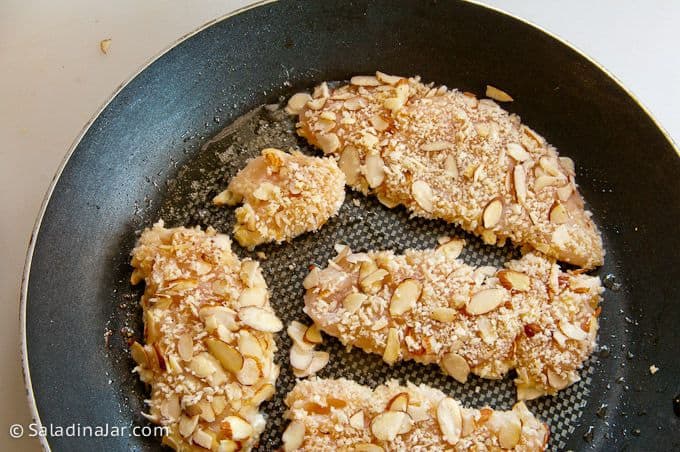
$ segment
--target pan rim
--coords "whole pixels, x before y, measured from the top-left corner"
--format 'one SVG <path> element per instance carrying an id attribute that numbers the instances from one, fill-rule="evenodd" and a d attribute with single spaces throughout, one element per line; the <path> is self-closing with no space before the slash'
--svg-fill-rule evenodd
<path id="1" fill-rule="evenodd" d="M 43 426 L 37 406 L 31 378 L 28 357 L 26 322 L 27 318 L 28 286 L 33 255 L 44 215 L 55 188 L 66 166 L 85 135 L 96 120 L 114 99 L 139 75 L 163 56 L 185 41 L 217 23 L 235 16 L 244 12 L 277 1 L 275 0 L 259 0 L 252 3 L 210 20 L 192 31 L 182 36 L 152 57 L 135 71 L 115 89 L 105 102 L 96 110 L 80 131 L 64 156 L 54 174 L 40 206 L 31 234 L 23 269 L 20 290 L 20 347 L 21 363 L 25 389 L 32 421 L 36 424 L 38 429 L 42 430 Z M 38 435 L 43 451 L 52 452 L 46 436 Z"/>
<path id="2" fill-rule="evenodd" d="M 77 135 L 59 164 L 46 191 L 34 223 L 26 253 L 20 288 L 20 348 L 21 364 L 26 394 L 32 421 L 41 430 L 43 426 L 39 413 L 32 384 L 28 359 L 27 334 L 26 328 L 27 322 L 28 286 L 33 255 L 44 216 L 55 188 L 67 164 L 94 122 L 116 97 L 139 75 L 163 56 L 183 42 L 216 24 L 250 10 L 272 3 L 278 0 L 259 0 L 211 20 L 177 39 L 141 66 L 116 88 L 108 98 L 92 115 Z M 523 18 L 497 7 L 485 4 L 477 0 L 459 0 L 506 16 L 530 26 L 573 51 L 602 72 L 620 88 L 629 98 L 633 100 L 661 133 L 680 159 L 680 147 L 643 102 L 612 73 L 607 68 L 566 39 L 559 36 L 528 19 Z M 38 436 L 42 449 L 49 452 L 51 448 L 46 436 Z"/>

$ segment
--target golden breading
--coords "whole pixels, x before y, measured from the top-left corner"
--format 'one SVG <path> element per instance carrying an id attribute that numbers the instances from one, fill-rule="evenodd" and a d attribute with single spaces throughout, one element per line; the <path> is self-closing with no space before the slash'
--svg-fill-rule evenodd
<path id="1" fill-rule="evenodd" d="M 161 221 L 143 232 L 132 254 L 132 283 L 146 282 L 145 292 L 141 300 L 144 316 L 145 345 L 133 342 L 130 352 L 138 365 L 135 369 L 141 380 L 151 386 L 148 420 L 168 427 L 162 442 L 176 450 L 232 450 L 237 446 L 247 451 L 254 446 L 265 426 L 265 419 L 258 410 L 261 403 L 273 395 L 279 368 L 273 361 L 276 348 L 273 333 L 282 330 L 282 324 L 270 306 L 267 286 L 256 261 L 247 259 L 242 261 L 231 251 L 229 238 L 209 228 L 204 232 L 199 229 L 176 228 L 166 229 Z"/>
<path id="2" fill-rule="evenodd" d="M 228 188 L 214 198 L 214 203 L 218 205 L 235 205 L 243 203 L 236 211 L 237 224 L 234 229 L 235 239 L 243 246 L 251 249 L 257 245 L 273 241 L 279 243 L 293 238 L 303 233 L 317 230 L 338 212 L 344 200 L 345 177 L 333 159 L 310 157 L 296 151 L 290 154 L 271 148 L 263 150 L 261 156 L 250 161 L 229 183 Z"/>
<path id="3" fill-rule="evenodd" d="M 323 331 L 340 339 L 343 344 L 381 355 L 389 365 L 399 360 L 414 360 L 421 363 L 438 363 L 445 372 L 464 383 L 471 372 L 484 378 L 498 379 L 515 367 L 519 376 L 516 381 L 519 400 L 531 399 L 560 390 L 579 379 L 578 370 L 591 353 L 595 344 L 602 287 L 598 278 L 575 272 L 562 272 L 555 261 L 533 253 L 507 263 L 504 268 L 470 266 L 457 259 L 463 245 L 461 240 L 452 240 L 433 250 L 409 250 L 402 256 L 388 251 L 353 253 L 343 245 L 338 246 L 338 256 L 324 269 L 314 268 L 305 280 L 305 311 Z"/>
<path id="4" fill-rule="evenodd" d="M 327 154 L 336 156 L 350 186 L 366 194 L 373 194 L 389 208 L 401 204 L 418 216 L 441 219 L 461 225 L 465 230 L 481 236 L 486 243 L 502 245 L 508 238 L 517 244 L 526 244 L 556 259 L 587 268 L 602 265 L 604 252 L 600 235 L 576 188 L 574 162 L 566 157 L 561 157 L 545 139 L 520 122 L 520 118 L 503 110 L 491 99 L 478 99 L 472 94 L 421 83 L 419 77 L 411 78 L 388 76 L 378 72 L 376 76 L 354 76 L 350 84 L 331 89 L 324 83 L 315 89 L 314 96 L 304 103 L 299 95 L 291 99 L 288 111 L 299 114 L 298 133 Z"/>
<path id="5" fill-rule="evenodd" d="M 523 402 L 519 402 L 509 411 L 496 411 L 487 407 L 479 409 L 461 407 L 460 403 L 436 389 L 423 385 L 417 386 L 410 383 L 403 387 L 393 380 L 372 390 L 355 382 L 344 379 L 333 380 L 311 379 L 299 382 L 287 396 L 285 402 L 288 408 L 286 416 L 291 422 L 283 436 L 285 451 L 362 451 L 367 452 L 429 450 L 450 450 L 454 451 L 489 450 L 541 451 L 545 449 L 549 435 L 549 429 L 529 411 Z"/>

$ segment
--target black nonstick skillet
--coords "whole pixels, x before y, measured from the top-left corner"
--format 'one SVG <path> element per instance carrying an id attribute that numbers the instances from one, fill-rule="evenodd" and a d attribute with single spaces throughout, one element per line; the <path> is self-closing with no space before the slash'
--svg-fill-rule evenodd
<path id="1" fill-rule="evenodd" d="M 680 450 L 680 433 L 680 387 L 680 154 L 654 120 L 617 81 L 573 48 L 528 23 L 485 7 L 463 1 L 389 0 L 335 1 L 303 0 L 259 4 L 209 25 L 170 49 L 120 89 L 76 143 L 50 190 L 31 242 L 23 288 L 24 364 L 29 400 L 36 420 L 44 426 L 146 426 L 141 414 L 146 391 L 133 374 L 127 343 L 143 331 L 137 304 L 140 289 L 129 287 L 129 254 L 140 231 L 162 217 L 170 225 L 210 225 L 229 234 L 234 212 L 211 206 L 209 201 L 248 158 L 267 146 L 316 152 L 292 133 L 294 123 L 276 107 L 287 96 L 326 80 L 346 80 L 353 74 L 381 72 L 422 76 L 423 80 L 483 95 L 486 83 L 510 92 L 516 101 L 503 105 L 576 162 L 579 187 L 606 241 L 606 264 L 596 272 L 606 282 L 598 350 L 581 371 L 582 381 L 557 395 L 528 403 L 531 410 L 550 425 L 552 450 Z M 442 234 L 466 236 L 470 242 L 462 257 L 470 263 L 499 263 L 518 254 L 517 249 L 487 247 L 453 226 L 439 222 L 411 219 L 403 209 L 388 210 L 375 201 L 350 193 L 341 214 L 317 233 L 305 235 L 286 245 L 260 247 L 275 310 L 286 321 L 302 319 L 302 280 L 310 263 L 322 264 L 333 255 L 333 243 L 344 242 L 357 249 L 428 247 Z M 333 359 L 320 376 L 352 378 L 373 386 L 392 378 L 430 384 L 471 405 L 509 408 L 515 399 L 511 376 L 498 382 L 473 379 L 463 386 L 434 368 L 405 363 L 389 368 L 376 356 L 344 351 L 335 339 L 325 339 Z M 67 436 L 53 431 L 42 443 L 54 451 L 159 450 L 159 438 L 147 435 Z M 277 449 L 284 424 L 282 398 L 295 382 L 287 362 L 288 338 L 279 335 L 277 360 L 283 365 L 276 398 L 263 406 L 269 420 L 260 450 Z M 235 245 L 238 255 L 252 255 Z"/>

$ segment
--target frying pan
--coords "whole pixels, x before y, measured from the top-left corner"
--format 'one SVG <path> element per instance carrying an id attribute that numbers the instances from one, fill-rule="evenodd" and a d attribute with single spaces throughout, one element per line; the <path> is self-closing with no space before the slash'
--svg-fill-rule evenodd
<path id="1" fill-rule="evenodd" d="M 129 287 L 129 253 L 140 230 L 163 216 L 170 225 L 209 225 L 230 233 L 233 211 L 211 207 L 208 201 L 252 154 L 264 146 L 295 147 L 315 153 L 291 132 L 292 121 L 258 106 L 273 103 L 324 80 L 345 80 L 353 74 L 381 71 L 405 75 L 419 74 L 425 80 L 482 94 L 486 83 L 501 87 L 517 99 L 506 107 L 577 163 L 578 182 L 606 242 L 606 264 L 597 271 L 606 284 L 598 349 L 581 372 L 582 381 L 556 396 L 530 402 L 530 408 L 551 425 L 551 449 L 594 450 L 671 450 L 680 448 L 680 420 L 671 402 L 680 392 L 677 328 L 680 320 L 680 159 L 669 138 L 623 87 L 588 58 L 536 27 L 486 7 L 462 1 L 370 0 L 332 2 L 305 0 L 259 4 L 207 26 L 162 55 L 119 90 L 78 141 L 51 188 L 31 242 L 23 286 L 24 366 L 30 404 L 37 422 L 52 430 L 42 445 L 55 450 L 159 450 L 159 439 L 152 436 L 61 436 L 53 427 L 148 425 L 140 415 L 146 391 L 133 374 L 127 344 L 130 338 L 140 338 L 139 289 Z M 265 246 L 264 272 L 272 289 L 273 307 L 284 320 L 303 319 L 301 281 L 310 263 L 324 264 L 337 240 L 358 249 L 431 247 L 439 234 L 464 235 L 458 228 L 440 222 L 410 219 L 403 209 L 387 210 L 374 201 L 349 194 L 342 212 L 317 234 L 308 234 L 282 246 Z M 345 376 L 373 386 L 391 378 L 431 384 L 472 406 L 509 407 L 515 401 L 510 377 L 500 381 L 474 380 L 463 386 L 442 375 L 436 368 L 403 363 L 388 369 L 377 356 L 345 351 L 334 338 L 325 339 L 333 360 L 320 376 Z M 279 335 L 277 360 L 283 365 L 276 398 L 263 406 L 270 422 L 260 444 L 262 450 L 276 449 L 284 425 L 282 398 L 294 383 L 287 361 L 288 338 Z M 462 257 L 473 264 L 498 263 L 518 254 L 516 248 L 489 248 L 469 236 L 470 244 Z M 248 112 L 234 127 L 223 128 Z M 250 254 L 235 245 L 241 257 Z"/>

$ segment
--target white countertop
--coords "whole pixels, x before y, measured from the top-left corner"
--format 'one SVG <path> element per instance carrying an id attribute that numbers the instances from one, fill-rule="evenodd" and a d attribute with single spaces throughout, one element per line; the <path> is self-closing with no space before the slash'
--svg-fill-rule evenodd
<path id="1" fill-rule="evenodd" d="M 147 62 L 177 39 L 208 21 L 249 3 L 245 0 L 120 0 L 107 2 L 34 0 L 5 0 L 0 5 L 0 133 L 4 144 L 0 148 L 0 287 L 0 397 L 0 450 L 39 450 L 38 442 L 32 439 L 14 440 L 8 434 L 10 423 L 27 425 L 30 421 L 19 360 L 19 287 L 28 241 L 44 195 L 56 170 L 70 146 L 85 124 L 117 87 Z M 652 113 L 678 143 L 680 138 L 680 64 L 675 51 L 680 38 L 680 1 L 660 0 L 646 2 L 533 0 L 488 0 L 484 2 L 520 16 L 569 41 L 599 62 L 623 82 Z M 99 42 L 107 37 L 112 40 L 108 56 L 99 51 Z"/>

